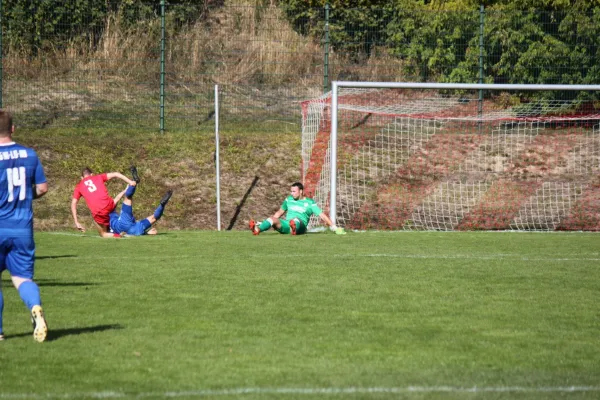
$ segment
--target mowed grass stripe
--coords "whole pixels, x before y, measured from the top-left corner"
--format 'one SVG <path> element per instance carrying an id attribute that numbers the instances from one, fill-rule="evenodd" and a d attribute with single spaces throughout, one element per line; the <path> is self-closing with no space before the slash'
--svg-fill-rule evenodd
<path id="1" fill-rule="evenodd" d="M 4 275 L 4 327 L 7 338 L 1 352 L 3 394 L 45 397 L 47 393 L 122 393 L 126 395 L 178 393 L 246 388 L 401 388 L 411 387 L 498 388 L 519 387 L 534 388 L 598 387 L 600 348 L 597 340 L 600 263 L 590 259 L 561 264 L 556 258 L 591 258 L 598 253 L 597 234 L 566 235 L 465 233 L 452 235 L 429 233 L 347 235 L 317 234 L 296 237 L 268 234 L 255 237 L 246 232 L 169 232 L 161 236 L 102 241 L 67 235 L 37 233 L 37 272 L 50 329 L 50 341 L 41 345 L 33 343 L 26 311 Z M 432 258 L 373 257 L 368 254 L 423 254 Z M 250 398 L 278 397 L 278 393 L 249 393 Z M 472 258 L 510 253 L 513 258 L 486 259 Z M 314 396 L 343 397 L 349 393 L 314 393 Z M 376 396 L 394 398 L 394 393 L 381 392 Z M 288 393 L 287 399 L 306 394 Z"/>
<path id="2" fill-rule="evenodd" d="M 565 261 L 578 262 L 582 261 L 599 262 L 600 258 L 549 258 L 539 257 L 535 258 L 527 257 L 521 257 L 516 254 L 501 254 L 485 256 L 456 255 L 450 256 L 419 254 L 359 254 L 345 253 L 343 254 L 331 254 L 331 257 L 342 258 L 367 257 L 370 258 L 396 258 L 419 259 L 434 259 L 451 260 L 455 259 L 462 260 L 470 259 L 479 260 L 497 260 L 502 259 L 528 261 L 561 262 Z M 297 257 L 307 259 L 321 256 L 317 255 L 299 253 L 295 254 L 272 254 L 269 258 L 286 258 Z M 79 260 L 111 259 L 115 260 L 122 259 L 122 255 L 114 255 L 110 256 L 76 256 Z M 198 257 L 198 253 L 184 254 L 170 255 L 169 258 L 193 258 Z M 147 255 L 138 255 L 137 259 L 157 259 L 160 255 L 149 254 Z M 256 254 L 250 254 L 246 257 L 260 258 L 264 255 Z"/>
<path id="3" fill-rule="evenodd" d="M 193 397 L 199 398 L 217 396 L 241 396 L 257 394 L 262 395 L 272 394 L 283 395 L 305 395 L 309 396 L 320 395 L 337 395 L 342 394 L 346 395 L 365 394 L 401 394 L 424 393 L 528 393 L 540 394 L 545 393 L 583 393 L 600 391 L 600 387 L 585 386 L 555 387 L 453 387 L 449 386 L 433 387 L 426 387 L 413 386 L 404 388 L 390 387 L 366 387 L 330 388 L 236 388 L 216 390 L 200 390 L 180 392 L 172 391 L 161 393 L 142 393 L 132 394 L 117 392 L 65 393 L 57 394 L 49 393 L 41 395 L 33 394 L 26 396 L 22 394 L 16 394 L 0 393 L 0 399 L 20 399 L 24 398 L 41 399 L 71 399 L 94 398 L 99 399 L 148 398 L 170 398 Z"/>

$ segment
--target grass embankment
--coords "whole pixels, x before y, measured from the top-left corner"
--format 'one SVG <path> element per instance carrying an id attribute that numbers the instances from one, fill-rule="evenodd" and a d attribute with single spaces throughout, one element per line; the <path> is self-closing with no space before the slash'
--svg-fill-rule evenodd
<path id="1" fill-rule="evenodd" d="M 158 227 L 173 229 L 217 229 L 216 206 L 215 136 L 211 126 L 196 132 L 170 132 L 162 134 L 134 130 L 78 129 L 53 129 L 17 131 L 14 136 L 16 141 L 36 149 L 44 165 L 50 188 L 49 194 L 35 203 L 36 229 L 41 230 L 65 229 L 73 226 L 70 214 L 70 201 L 74 185 L 78 182 L 82 168 L 87 165 L 97 172 L 119 171 L 128 174 L 130 165 L 137 165 L 142 181 L 135 197 L 134 211 L 137 218 L 144 218 L 152 213 L 163 193 L 168 189 L 174 189 L 174 195 Z M 288 191 L 291 183 L 300 178 L 300 137 L 298 127 L 290 125 L 289 131 L 269 130 L 268 124 L 248 125 L 221 132 L 220 148 L 222 229 L 233 228 L 245 228 L 248 218 L 265 217 L 275 211 Z M 82 199 L 79 209 L 83 222 L 89 229 L 93 229 L 93 223 Z M 114 194 L 125 188 L 119 179 L 108 182 L 109 191 Z"/>

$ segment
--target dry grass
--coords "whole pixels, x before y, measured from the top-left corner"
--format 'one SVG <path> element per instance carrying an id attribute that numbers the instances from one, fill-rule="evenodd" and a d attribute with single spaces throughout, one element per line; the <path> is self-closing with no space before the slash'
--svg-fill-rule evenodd
<path id="1" fill-rule="evenodd" d="M 218 83 L 257 83 L 275 85 L 300 81 L 305 85 L 321 84 L 322 51 L 311 39 L 300 36 L 289 26 L 281 10 L 272 4 L 265 7 L 242 6 L 226 7 L 215 10 L 207 20 L 201 20 L 166 38 L 166 59 L 171 79 L 182 80 L 208 80 Z M 11 77 L 46 79 L 50 80 L 62 75 L 80 79 L 129 81 L 155 79 L 159 71 L 160 29 L 160 20 L 145 21 L 131 28 L 125 28 L 118 14 L 111 14 L 107 19 L 98 43 L 71 42 L 63 49 L 54 48 L 36 56 L 10 48 L 4 64 Z"/>
<path id="2" fill-rule="evenodd" d="M 293 30 L 282 11 L 273 2 L 260 6 L 241 1 L 231 2 L 212 11 L 204 18 L 191 25 L 174 29 L 173 25 L 167 26 L 166 53 L 167 79 L 171 82 L 206 82 L 222 84 L 266 85 L 274 87 L 279 85 L 298 86 L 306 88 L 321 87 L 323 82 L 323 48 L 318 38 L 304 37 Z M 87 42 L 73 41 L 60 48 L 48 45 L 43 53 L 35 55 L 16 49 L 8 49 L 4 62 L 4 68 L 11 79 L 23 78 L 50 81 L 58 79 L 85 80 L 101 84 L 105 82 L 120 82 L 124 84 L 143 81 L 157 81 L 160 70 L 160 20 L 145 20 L 132 27 L 125 27 L 119 14 L 114 12 L 106 18 L 105 26 L 97 32 L 98 39 Z M 329 64 L 337 68 L 345 67 L 342 72 L 358 79 L 379 79 L 383 76 L 395 81 L 402 76 L 403 62 L 390 56 L 386 48 L 375 48 L 370 58 L 359 64 L 349 62 L 346 55 L 330 50 Z"/>

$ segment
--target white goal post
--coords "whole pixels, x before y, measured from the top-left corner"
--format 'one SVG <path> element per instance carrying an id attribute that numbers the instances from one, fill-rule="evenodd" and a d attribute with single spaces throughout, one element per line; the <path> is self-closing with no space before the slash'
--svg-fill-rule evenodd
<path id="1" fill-rule="evenodd" d="M 429 230 L 600 230 L 600 85 L 545 85 L 359 82 L 343 82 L 335 81 L 329 94 L 303 103 L 302 146 L 302 174 L 307 194 L 327 209 L 333 222 L 348 229 Z"/>

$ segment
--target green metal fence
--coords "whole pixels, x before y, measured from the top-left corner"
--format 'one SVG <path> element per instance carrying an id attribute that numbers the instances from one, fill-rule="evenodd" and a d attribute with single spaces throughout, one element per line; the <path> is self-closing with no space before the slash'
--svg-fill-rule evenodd
<path id="1" fill-rule="evenodd" d="M 486 10 L 482 7 L 468 12 L 430 12 L 389 8 L 374 10 L 321 8 L 299 15 L 291 15 L 282 7 L 263 3 L 253 6 L 227 6 L 215 1 L 211 8 L 203 5 L 125 2 L 91 2 L 87 10 L 75 12 L 70 2 L 47 0 L 33 1 L 1 0 L 2 30 L 0 41 L 2 48 L 0 105 L 12 111 L 20 125 L 32 128 L 63 127 L 133 128 L 154 131 L 211 129 L 215 83 L 222 89 L 221 123 L 226 128 L 228 121 L 256 122 L 262 124 L 299 124 L 300 102 L 317 96 L 328 89 L 332 80 L 591 84 L 600 82 L 600 11 L 578 12 L 521 11 L 505 12 Z"/>

